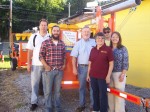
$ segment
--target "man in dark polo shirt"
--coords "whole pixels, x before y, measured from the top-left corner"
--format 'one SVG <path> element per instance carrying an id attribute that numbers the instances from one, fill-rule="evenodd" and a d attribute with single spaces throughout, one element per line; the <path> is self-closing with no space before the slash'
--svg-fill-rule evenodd
<path id="1" fill-rule="evenodd" d="M 110 82 L 110 76 L 112 72 L 113 66 L 113 59 L 114 61 L 112 50 L 110 47 L 106 46 L 105 42 L 104 35 L 102 32 L 98 32 L 95 37 L 96 43 L 96 47 L 92 48 L 89 59 L 88 73 L 87 77 L 87 81 L 91 81 L 91 84 L 93 92 L 94 105 L 93 106 L 93 111 L 108 112 L 108 105 L 107 88 L 107 84 L 111 83 Z"/>

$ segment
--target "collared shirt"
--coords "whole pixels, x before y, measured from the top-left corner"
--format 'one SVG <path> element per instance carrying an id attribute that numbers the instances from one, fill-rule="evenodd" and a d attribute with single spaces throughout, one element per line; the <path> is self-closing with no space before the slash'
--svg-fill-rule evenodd
<path id="1" fill-rule="evenodd" d="M 105 38 L 105 42 L 106 46 L 110 46 L 110 40 L 106 40 Z"/>
<path id="2" fill-rule="evenodd" d="M 90 76 L 96 78 L 101 79 L 105 79 L 107 75 L 109 67 L 109 62 L 114 60 L 113 55 L 112 49 L 104 44 L 101 48 L 100 46 L 100 48 L 98 51 L 97 47 L 94 47 L 91 51 L 89 61 L 91 61 L 91 63 Z"/>
<path id="3" fill-rule="evenodd" d="M 94 39 L 90 39 L 90 37 L 86 42 L 83 38 L 79 40 L 75 45 L 72 50 L 71 55 L 72 56 L 78 58 L 78 64 L 88 64 L 89 57 L 91 50 L 95 45 L 96 47 L 96 44 Z"/>
<path id="4" fill-rule="evenodd" d="M 123 47 L 119 49 L 118 48 L 114 49 L 113 53 L 114 55 L 114 65 L 113 72 L 122 72 L 124 70 L 128 70 L 129 64 L 129 63 L 128 59 L 129 61 L 128 56 L 128 52 L 126 48 L 127 47 Z"/>
<path id="5" fill-rule="evenodd" d="M 47 40 L 42 43 L 39 55 L 40 60 L 43 59 L 45 60 L 47 64 L 53 68 L 57 69 L 61 69 L 64 64 L 65 54 L 65 45 L 63 41 L 59 40 L 56 46 L 55 44 L 54 44 L 52 40 L 53 39 L 49 39 Z"/>
<path id="6" fill-rule="evenodd" d="M 27 47 L 26 48 L 30 50 L 33 50 L 32 65 L 41 66 L 43 66 L 40 60 L 39 59 L 39 53 L 42 42 L 50 38 L 50 36 L 48 32 L 43 38 L 39 33 L 39 32 L 36 33 L 31 35 L 27 44 Z M 37 35 L 35 39 L 35 47 L 33 44 L 33 40 L 35 36 L 36 35 Z"/>

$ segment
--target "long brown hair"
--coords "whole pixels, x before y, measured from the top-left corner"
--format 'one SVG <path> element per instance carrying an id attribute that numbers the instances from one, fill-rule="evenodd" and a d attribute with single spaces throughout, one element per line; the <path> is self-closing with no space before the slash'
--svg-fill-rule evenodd
<path id="1" fill-rule="evenodd" d="M 117 44 L 117 48 L 119 49 L 123 47 L 122 42 L 121 34 L 118 32 L 116 31 L 112 33 L 111 36 L 111 38 L 113 34 L 114 34 L 118 35 L 119 39 L 119 42 Z M 111 49 L 113 47 L 112 42 L 111 40 L 110 45 Z"/>

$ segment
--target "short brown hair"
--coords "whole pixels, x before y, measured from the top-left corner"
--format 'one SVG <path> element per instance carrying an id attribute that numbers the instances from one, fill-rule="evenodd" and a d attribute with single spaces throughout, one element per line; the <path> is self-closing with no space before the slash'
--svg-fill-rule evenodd
<path id="1" fill-rule="evenodd" d="M 104 35 L 103 32 L 98 32 L 95 36 L 95 40 L 98 36 L 102 36 L 104 39 Z"/>
<path id="2" fill-rule="evenodd" d="M 108 31 L 112 30 L 108 27 L 104 27 L 106 28 L 103 28 L 103 33 L 108 30 Z"/>
<path id="3" fill-rule="evenodd" d="M 60 27 L 58 25 L 54 25 L 51 29 L 52 32 L 53 28 L 58 27 L 60 31 Z"/>
<path id="4" fill-rule="evenodd" d="M 48 25 L 48 21 L 46 19 L 42 18 L 39 22 L 39 24 L 40 26 L 41 22 L 46 22 Z"/>

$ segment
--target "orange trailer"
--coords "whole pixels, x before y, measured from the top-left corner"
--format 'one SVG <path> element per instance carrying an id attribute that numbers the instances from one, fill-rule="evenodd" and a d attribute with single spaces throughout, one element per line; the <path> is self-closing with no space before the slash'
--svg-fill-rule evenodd
<path id="1" fill-rule="evenodd" d="M 71 58 L 70 53 L 75 43 L 78 39 L 78 31 L 79 27 L 75 25 L 59 24 L 61 25 L 57 25 L 59 26 L 61 30 L 61 35 L 60 33 L 61 40 L 63 40 L 65 44 L 66 48 L 66 68 L 64 70 L 64 74 L 62 82 L 62 88 L 65 89 L 71 89 L 78 88 L 79 86 L 79 84 L 78 79 L 76 75 L 73 75 L 72 68 L 72 56 Z M 52 23 L 48 25 L 48 28 L 51 35 L 51 30 L 52 26 L 56 25 L 58 24 Z"/>
<path id="2" fill-rule="evenodd" d="M 25 66 L 26 66 L 27 62 L 27 51 L 26 49 L 27 39 L 30 37 L 31 33 L 21 33 L 23 34 L 18 33 L 16 34 L 15 35 L 17 41 L 18 41 L 17 43 L 13 42 L 12 42 L 10 51 L 9 52 L 10 62 L 12 71 L 16 70 L 17 66 L 19 68 Z M 20 43 L 19 41 L 20 39 Z"/>

